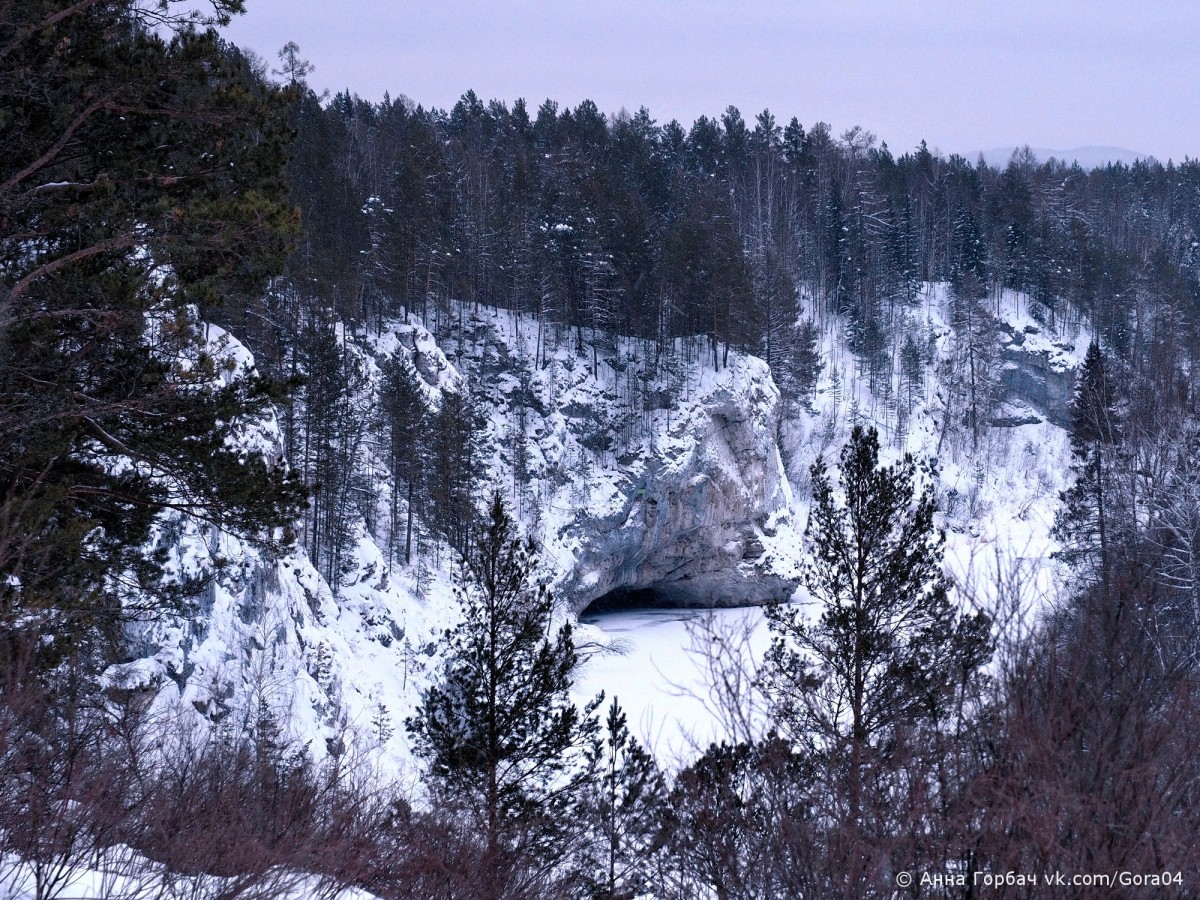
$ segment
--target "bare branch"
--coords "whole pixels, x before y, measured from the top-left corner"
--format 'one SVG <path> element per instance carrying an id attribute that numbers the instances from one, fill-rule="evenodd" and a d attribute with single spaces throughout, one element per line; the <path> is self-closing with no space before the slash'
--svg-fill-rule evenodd
<path id="1" fill-rule="evenodd" d="M 62 150 L 69 142 L 76 132 L 97 112 L 109 106 L 125 86 L 121 86 L 107 93 L 90 104 L 81 111 L 46 152 L 0 185 L 0 194 L 8 193 L 18 184 L 26 178 L 48 165 Z"/>
<path id="2" fill-rule="evenodd" d="M 0 331 L 12 324 L 10 313 L 13 302 L 21 297 L 35 281 L 85 259 L 115 250 L 132 248 L 136 243 L 133 235 L 121 235 L 99 242 L 48 262 L 32 271 L 15 284 L 0 303 Z"/>

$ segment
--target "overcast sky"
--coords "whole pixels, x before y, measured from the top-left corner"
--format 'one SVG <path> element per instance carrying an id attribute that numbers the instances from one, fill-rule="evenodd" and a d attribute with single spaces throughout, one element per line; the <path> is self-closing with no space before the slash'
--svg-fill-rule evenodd
<path id="1" fill-rule="evenodd" d="M 924 139 L 947 154 L 1016 145 L 1063 149 L 1092 145 L 1116 146 L 1177 160 L 1200 155 L 1200 4 L 1193 0 L 840 0 L 590 0 L 447 0 L 403 3 L 374 0 L 247 0 L 248 13 L 235 21 L 227 35 L 275 63 L 275 51 L 291 39 L 317 67 L 309 81 L 316 89 L 348 89 L 368 99 L 405 94 L 421 104 L 448 108 L 470 87 L 484 100 L 525 98 L 534 109 L 547 96 L 572 106 L 589 97 L 606 113 L 646 105 L 660 124 L 675 117 L 688 126 L 700 114 L 716 115 L 733 103 L 748 121 L 765 106 L 784 122 L 794 114 L 806 126 L 823 119 L 838 133 L 858 123 L 900 152 Z"/>

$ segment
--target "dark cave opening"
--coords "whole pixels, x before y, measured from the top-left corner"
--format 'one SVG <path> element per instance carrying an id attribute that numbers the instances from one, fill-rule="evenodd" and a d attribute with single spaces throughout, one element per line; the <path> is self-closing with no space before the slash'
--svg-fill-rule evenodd
<path id="1" fill-rule="evenodd" d="M 706 610 L 722 604 L 714 603 L 710 594 L 688 578 L 675 582 L 666 582 L 644 587 L 619 587 L 593 600 L 579 612 L 580 620 L 614 613 L 659 610 Z"/>
<path id="2" fill-rule="evenodd" d="M 678 603 L 671 600 L 667 595 L 653 587 L 641 588 L 621 587 L 609 592 L 588 604 L 580 613 L 581 618 L 592 615 L 647 609 L 678 608 Z"/>

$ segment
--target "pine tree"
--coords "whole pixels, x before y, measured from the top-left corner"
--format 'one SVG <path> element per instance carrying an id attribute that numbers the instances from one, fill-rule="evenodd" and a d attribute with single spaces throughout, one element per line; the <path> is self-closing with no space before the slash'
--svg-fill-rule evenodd
<path id="1" fill-rule="evenodd" d="M 219 370 L 194 311 L 263 292 L 268 278 L 281 271 L 297 221 L 285 198 L 286 94 L 262 82 L 246 59 L 172 3 L 25 1 L 4 3 L 0 47 L 0 446 L 0 630 L 18 620 L 43 629 L 38 653 L 78 650 L 99 633 L 111 634 L 121 615 L 113 584 L 132 581 L 143 595 L 165 591 L 161 557 L 144 549 L 152 524 L 169 507 L 267 541 L 295 515 L 300 493 L 281 467 L 244 457 L 237 444 L 238 424 L 267 406 L 268 384 Z M 241 0 L 218 0 L 212 18 L 220 21 L 241 10 Z"/>
<path id="2" fill-rule="evenodd" d="M 909 455 L 893 466 L 880 466 L 878 433 L 856 426 L 840 455 L 840 503 L 822 458 L 811 469 L 813 506 L 806 534 L 811 556 L 804 573 L 807 590 L 820 605 L 821 619 L 811 626 L 803 624 L 798 610 L 781 605 L 767 609 L 773 637 L 771 655 L 772 691 L 786 720 L 800 726 L 799 731 L 814 727 L 824 736 L 838 736 L 864 746 L 878 743 L 898 722 L 941 710 L 946 686 L 952 682 L 963 641 L 974 655 L 975 630 L 987 624 L 981 619 L 959 618 L 948 599 L 949 583 L 941 569 L 944 538 L 934 524 L 935 501 L 928 485 L 917 492 L 917 462 Z M 811 674 L 822 682 L 817 697 L 797 696 L 792 689 L 808 685 Z M 815 655 L 817 666 L 814 670 L 795 652 L 794 645 Z"/>
<path id="3" fill-rule="evenodd" d="M 534 545 L 520 540 L 498 492 L 493 499 L 489 520 L 473 551 L 464 560 L 458 594 L 464 621 L 447 633 L 440 681 L 424 694 L 418 711 L 406 723 L 418 756 L 427 764 L 430 787 L 439 801 L 463 810 L 482 839 L 479 896 L 490 898 L 505 896 L 532 872 L 551 872 L 568 850 L 564 842 L 571 804 L 582 784 L 591 777 L 587 751 L 599 727 L 592 713 L 600 698 L 581 711 L 568 695 L 578 658 L 569 622 L 552 632 L 553 600 L 545 585 L 533 582 L 536 560 Z"/>
<path id="4" fill-rule="evenodd" d="M 958 688 L 966 684 L 989 656 L 990 624 L 985 615 L 960 615 L 950 602 L 948 581 L 942 571 L 943 535 L 934 524 L 935 501 L 929 485 L 917 490 L 918 465 L 909 455 L 893 466 L 880 466 L 878 432 L 856 427 L 841 452 L 838 492 L 821 458 L 811 468 L 813 505 L 806 531 L 810 559 L 805 570 L 805 585 L 820 609 L 819 620 L 809 625 L 798 607 L 774 606 L 766 611 L 773 642 L 766 657 L 764 686 L 783 731 L 812 750 L 835 775 L 829 800 L 851 842 L 848 852 L 859 855 L 876 836 L 879 819 L 894 801 L 876 794 L 871 772 L 900 769 L 904 761 L 896 758 L 906 732 L 918 727 L 937 727 L 948 718 Z M 865 872 L 846 872 L 849 879 L 867 877 Z"/>
<path id="5" fill-rule="evenodd" d="M 1071 405 L 1071 442 L 1075 483 L 1061 494 L 1061 505 L 1052 535 L 1064 545 L 1059 555 L 1079 571 L 1107 583 L 1111 560 L 1114 500 L 1112 486 L 1120 433 L 1115 387 L 1107 375 L 1104 355 L 1097 342 L 1092 342 L 1085 357 Z"/>
<path id="6" fill-rule="evenodd" d="M 580 797 L 578 816 L 590 825 L 591 835 L 581 855 L 585 878 L 593 897 L 608 900 L 636 897 L 646 891 L 649 862 L 666 840 L 664 806 L 666 802 L 665 782 L 653 758 L 629 732 L 625 713 L 615 697 L 606 716 L 603 740 L 597 742 L 590 753 L 595 774 Z"/>
<path id="7" fill-rule="evenodd" d="M 307 77 L 315 68 L 311 62 L 300 55 L 300 48 L 296 42 L 290 40 L 276 53 L 281 66 L 277 69 L 273 70 L 273 74 L 283 77 L 292 85 L 304 85 Z"/>
<path id="8" fill-rule="evenodd" d="M 813 798 L 813 770 L 809 757 L 775 736 L 751 743 L 713 744 L 675 778 L 668 801 L 670 878 L 661 893 L 651 889 L 651 896 L 735 898 L 831 897 L 831 878 L 844 874 L 822 865 L 828 839 L 815 814 L 822 807 Z"/>

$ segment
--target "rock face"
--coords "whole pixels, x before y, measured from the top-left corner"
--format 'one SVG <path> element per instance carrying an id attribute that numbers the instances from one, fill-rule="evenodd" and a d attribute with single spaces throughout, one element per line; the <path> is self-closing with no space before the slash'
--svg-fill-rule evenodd
<path id="1" fill-rule="evenodd" d="M 207 579 L 205 589 L 185 609 L 131 622 L 126 631 L 124 659 L 106 670 L 101 683 L 111 697 L 147 697 L 157 713 L 198 728 L 213 725 L 250 735 L 266 714 L 286 739 L 296 741 L 316 757 L 351 746 L 378 751 L 380 760 L 402 760 L 407 753 L 401 727 L 428 675 L 434 651 L 432 641 L 450 616 L 417 601 L 393 574 L 374 541 L 361 525 L 353 532 L 347 567 L 335 595 L 300 547 L 279 558 L 270 558 L 259 547 L 175 511 L 159 520 L 153 543 L 168 553 L 167 570 L 184 577 Z M 278 460 L 284 453 L 283 439 L 272 412 L 243 424 L 239 445 L 244 452 Z M 253 359 L 241 345 L 214 328 L 213 356 L 231 360 L 246 375 L 253 370 Z"/>
<path id="2" fill-rule="evenodd" d="M 1021 330 L 1001 321 L 1001 357 L 1004 362 L 1001 372 L 1001 382 L 1005 391 L 1005 400 L 1019 409 L 1023 406 L 1030 407 L 1052 423 L 1065 428 L 1069 425 L 1069 407 L 1075 387 L 1076 371 L 1071 355 L 1075 347 L 1059 342 L 1048 340 L 1037 326 L 1027 325 Z M 1003 426 L 1029 424 L 1037 421 L 1027 416 L 1016 415 L 996 420 L 993 424 Z"/>
<path id="3" fill-rule="evenodd" d="M 484 408 L 485 430 L 482 443 L 490 489 L 498 489 L 541 548 L 542 574 L 569 611 L 577 613 L 609 594 L 665 605 L 704 607 L 757 604 L 790 598 L 799 582 L 796 542 L 786 526 L 793 498 L 777 443 L 783 404 L 765 361 L 731 351 L 715 369 L 704 338 L 680 339 L 665 353 L 634 338 L 613 335 L 585 350 L 570 333 L 539 329 L 533 320 L 503 310 L 463 308 L 436 332 L 441 352 L 467 366 L 460 374 Z M 403 353 L 420 339 L 406 334 L 379 347 L 382 353 Z"/>
<path id="4" fill-rule="evenodd" d="M 437 335 L 441 352 L 467 366 L 460 374 L 484 407 L 488 488 L 498 488 L 540 546 L 545 577 L 569 609 L 576 613 L 613 592 L 660 604 L 703 607 L 753 604 L 789 598 L 800 575 L 782 526 L 789 514 L 791 494 L 777 444 L 781 412 L 780 395 L 763 360 L 733 352 L 714 370 L 700 344 L 679 345 L 664 359 L 635 339 L 614 336 L 597 352 L 580 347 L 570 334 L 543 333 L 530 321 L 503 310 L 462 308 Z M 415 322 L 377 346 L 381 355 L 409 353 L 409 346 L 432 345 L 432 338 Z"/>
<path id="5" fill-rule="evenodd" d="M 431 409 L 450 391 L 470 390 L 482 409 L 480 493 L 498 489 L 523 526 L 541 545 L 542 572 L 570 614 L 596 603 L 704 607 L 747 605 L 792 598 L 800 582 L 801 530 L 791 519 L 795 505 L 780 450 L 782 402 L 764 361 L 735 353 L 715 371 L 702 339 L 662 349 L 615 335 L 584 350 L 572 334 L 502 310 L 454 309 L 436 336 L 417 321 L 397 322 L 352 350 L 359 353 L 371 384 L 380 381 L 379 362 L 403 355 L 411 359 Z M 299 548 L 278 560 L 196 521 L 173 515 L 162 520 L 158 540 L 181 576 L 212 575 L 207 590 L 184 615 L 165 615 L 130 631 L 126 659 L 106 672 L 106 687 L 117 694 L 144 693 L 201 721 L 249 727 L 264 707 L 316 753 L 351 746 L 378 751 L 381 759 L 406 765 L 410 751 L 401 725 L 438 669 L 438 638 L 459 616 L 453 590 L 456 564 L 448 546 L 435 544 L 413 567 L 390 562 L 380 550 L 388 538 L 355 524 L 347 565 L 333 591 Z M 1015 325 L 1000 322 L 1008 419 L 993 424 L 1052 431 L 1038 421 L 1066 422 L 1078 362 L 1073 349 L 1028 320 Z M 822 409 L 789 419 L 786 447 L 798 483 L 812 457 L 839 444 L 853 399 L 834 398 L 827 378 Z M 244 450 L 278 460 L 284 447 L 276 421 L 246 422 Z M 380 504 L 396 494 L 365 445 L 363 463 Z M 910 449 L 927 454 L 937 441 L 935 423 L 928 415 L 924 427 L 909 430 Z M 250 355 L 232 341 L 223 352 L 240 368 L 252 367 Z M 401 521 L 381 506 L 375 522 Z M 1034 490 L 1047 494 L 1033 473 Z"/>
<path id="6" fill-rule="evenodd" d="M 797 573 L 785 549 L 773 546 L 777 525 L 787 517 L 791 494 L 776 442 L 780 410 L 779 395 L 763 362 L 739 356 L 725 369 L 710 376 L 690 401 L 675 406 L 668 431 L 654 435 L 656 447 L 635 457 L 623 474 L 620 502 L 612 514 L 598 516 L 582 508 L 564 530 L 573 549 L 573 565 L 558 589 L 577 612 L 599 599 L 691 607 L 738 606 L 786 599 L 795 591 Z"/>
<path id="7" fill-rule="evenodd" d="M 485 408 L 484 486 L 504 486 L 506 500 L 542 545 L 543 573 L 571 613 L 607 595 L 635 602 L 704 607 L 750 604 L 789 598 L 799 580 L 789 516 L 791 493 L 777 443 L 781 403 L 765 362 L 731 352 L 728 366 L 684 375 L 663 365 L 653 377 L 646 355 L 634 342 L 619 339 L 605 357 L 584 357 L 568 339 L 540 360 L 533 348 L 539 334 L 507 314 L 494 312 L 468 321 L 463 359 L 480 360 L 469 372 L 456 369 L 428 331 L 418 323 L 399 323 L 367 347 L 362 360 L 370 378 L 378 380 L 377 360 L 404 353 L 412 358 L 431 403 L 468 383 Z M 188 610 L 130 627 L 125 658 L 105 673 L 105 687 L 115 696 L 146 695 L 164 710 L 220 727 L 251 728 L 264 712 L 316 755 L 358 746 L 401 765 L 410 751 L 401 725 L 436 672 L 439 635 L 457 620 L 452 553 L 441 547 L 442 567 L 429 570 L 420 589 L 417 568 L 392 567 L 363 521 L 354 526 L 346 564 L 333 591 L 299 547 L 280 559 L 180 514 L 163 517 L 156 540 L 180 576 L 208 576 L 208 586 Z M 245 424 L 244 452 L 280 459 L 284 443 L 273 414 Z M 231 338 L 224 351 L 248 373 L 254 362 Z M 379 497 L 392 494 L 380 481 Z"/>
<path id="8" fill-rule="evenodd" d="M 634 338 L 611 336 L 602 348 L 585 351 L 569 333 L 540 332 L 532 321 L 502 310 L 465 310 L 437 340 L 445 353 L 472 365 L 463 375 L 486 406 L 485 452 L 491 484 L 500 487 L 542 549 L 543 574 L 568 609 L 577 613 L 613 592 L 666 605 L 709 607 L 761 603 L 791 597 L 800 577 L 789 529 L 782 527 L 790 514 L 791 494 L 778 446 L 782 402 L 765 361 L 731 351 L 716 370 L 703 338 L 680 340 L 665 354 Z M 392 344 L 399 353 L 411 342 L 406 338 Z"/>

